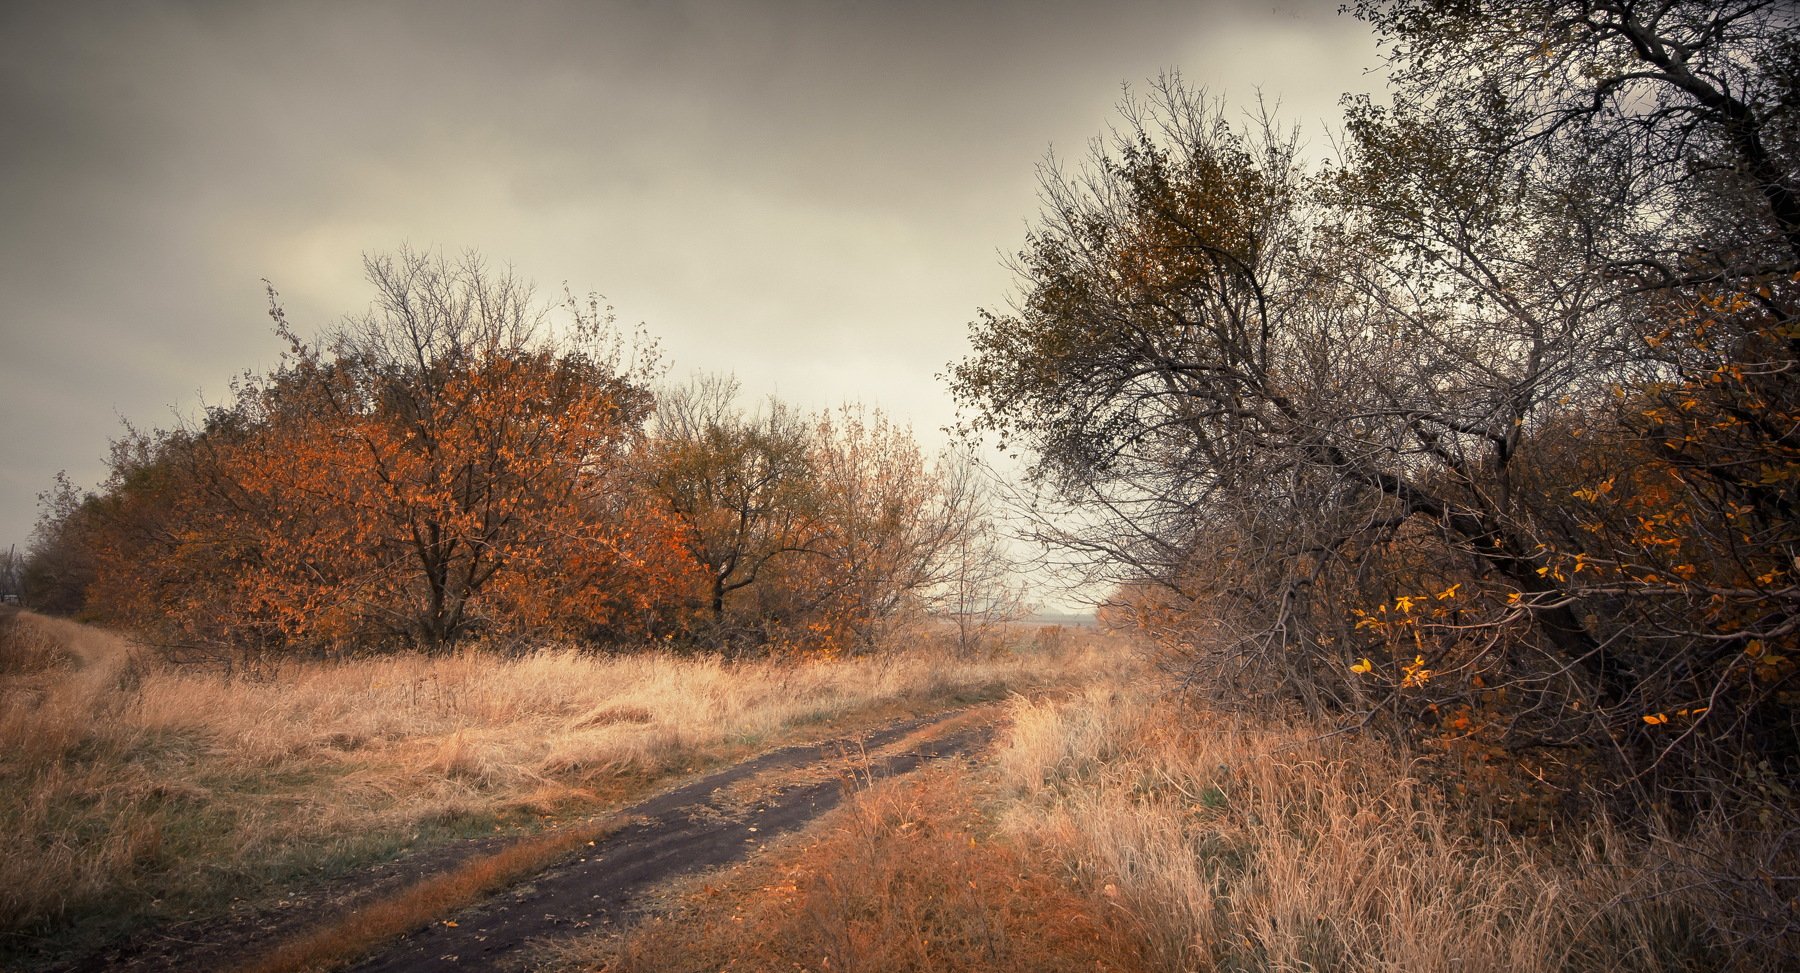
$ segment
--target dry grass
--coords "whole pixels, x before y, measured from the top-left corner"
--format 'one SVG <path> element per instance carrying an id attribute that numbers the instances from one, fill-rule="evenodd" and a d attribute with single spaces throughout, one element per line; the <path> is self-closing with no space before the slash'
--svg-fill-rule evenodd
<path id="1" fill-rule="evenodd" d="M 1516 839 L 1449 806 L 1407 757 L 1367 740 L 1178 707 L 1112 655 L 1085 649 L 969 661 L 918 651 L 830 664 L 724 663 L 651 654 L 607 658 L 551 649 L 509 659 L 473 654 L 292 666 L 276 680 L 231 678 L 164 667 L 95 630 L 24 616 L 0 638 L 0 923 L 17 953 L 103 908 L 141 916 L 217 907 L 221 889 L 268 889 L 438 835 L 581 818 L 660 779 L 823 728 L 824 722 L 1026 686 L 1052 674 L 1086 689 L 1015 700 L 989 766 L 977 773 L 942 768 L 872 789 L 809 832 L 680 898 L 675 916 L 620 939 L 575 941 L 545 961 L 567 969 L 1157 970 L 1656 971 L 1780 968 L 1770 954 L 1733 950 L 1717 888 L 1693 887 L 1667 854 L 1598 826 L 1584 834 Z M 407 897 L 291 948 L 332 952 L 377 938 L 530 869 L 580 831 L 567 827 L 412 888 Z M 1737 837 L 1723 832 L 1689 842 L 1730 857 Z"/>
<path id="2" fill-rule="evenodd" d="M 511 658 L 473 652 L 443 657 L 403 656 L 287 667 L 274 679 L 237 678 L 161 665 L 118 638 L 90 628 L 24 614 L 0 638 L 0 953 L 27 954 L 104 913 L 134 917 L 204 914 L 231 896 L 277 895 L 282 884 L 326 875 L 435 837 L 541 824 L 643 792 L 656 781 L 799 736 L 833 732 L 824 724 L 998 694 L 1066 671 L 1099 666 L 1102 655 L 1080 648 L 1051 659 L 1031 654 L 958 661 L 923 649 L 829 664 L 737 663 L 651 653 L 608 657 L 551 649 Z"/>
<path id="3" fill-rule="evenodd" d="M 1004 830 L 1040 850 L 1078 886 L 1111 885 L 1142 928 L 1157 970 L 1358 970 L 1455 971 L 1701 970 L 1731 966 L 1697 907 L 1646 863 L 1645 850 L 1600 827 L 1577 839 L 1518 839 L 1464 822 L 1416 777 L 1407 759 L 1363 739 L 1321 739 L 1311 728 L 1248 723 L 1153 702 L 1142 693 L 1094 690 L 1075 700 L 1017 703 L 1011 739 L 996 754 L 996 769 L 1007 794 Z"/>
<path id="4" fill-rule="evenodd" d="M 652 971 L 864 971 L 868 973 L 1122 971 L 1142 968 L 1141 947 L 1128 918 L 1101 896 L 1075 889 L 1025 856 L 1016 845 L 996 840 L 991 822 L 973 808 L 969 789 L 977 786 L 966 769 L 936 768 L 874 786 L 799 839 L 773 845 L 770 854 L 750 865 L 691 884 L 671 914 L 651 920 L 626 937 L 597 936 L 549 945 L 531 968 L 641 973 Z"/>

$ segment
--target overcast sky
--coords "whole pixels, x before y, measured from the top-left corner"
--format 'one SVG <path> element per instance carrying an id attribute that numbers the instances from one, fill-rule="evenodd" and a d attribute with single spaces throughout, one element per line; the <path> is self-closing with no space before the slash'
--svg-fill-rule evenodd
<path id="1" fill-rule="evenodd" d="M 1009 2 L 675 2 L 99 2 L 6 0 L 0 7 L 0 546 L 27 541 L 37 496 L 63 468 L 82 486 L 97 483 L 121 419 L 154 428 L 223 398 L 232 375 L 273 364 L 281 347 L 270 332 L 262 279 L 272 280 L 302 334 L 368 306 L 360 255 L 410 246 L 478 251 L 536 281 L 544 295 L 595 290 L 661 340 L 676 378 L 698 370 L 735 372 L 750 395 L 776 394 L 814 408 L 860 399 L 910 423 L 931 444 L 955 413 L 936 374 L 966 351 L 966 326 L 979 306 L 1005 306 L 1011 283 L 1001 259 L 1021 246 L 1046 152 L 1075 159 L 1111 119 L 1122 90 L 1171 69 L 1233 103 L 1252 104 L 1259 88 L 1321 148 L 1341 94 L 1378 87 L 1375 46 L 1364 24 L 1336 14 L 1337 0 Z"/>

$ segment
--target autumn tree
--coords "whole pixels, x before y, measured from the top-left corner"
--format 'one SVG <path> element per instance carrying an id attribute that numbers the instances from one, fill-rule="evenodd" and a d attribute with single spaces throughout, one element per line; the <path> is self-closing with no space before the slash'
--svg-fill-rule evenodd
<path id="1" fill-rule="evenodd" d="M 1389 44 L 1396 81 L 1391 105 L 1352 104 L 1343 157 L 1320 169 L 1302 166 L 1294 142 L 1263 119 L 1237 125 L 1175 82 L 1126 107 L 1124 124 L 1080 173 L 1046 172 L 1043 213 L 1018 260 L 1022 298 L 1009 313 L 984 313 L 951 380 L 974 429 L 1031 451 L 1036 489 L 1060 509 L 1044 533 L 1132 586 L 1160 585 L 1161 617 L 1207 619 L 1188 639 L 1212 686 L 1235 695 L 1273 693 L 1418 735 L 1487 740 L 1574 791 L 1596 785 L 1641 794 L 1652 781 L 1740 779 L 1739 755 L 1754 751 L 1789 768 L 1800 753 L 1792 727 L 1794 378 L 1792 200 L 1796 32 L 1790 7 L 1759 3 L 1420 3 L 1361 4 Z M 1575 747 L 1609 771 L 1561 757 Z M 1687 785 L 1697 807 L 1718 790 Z"/>
<path id="2" fill-rule="evenodd" d="M 1039 501 L 1061 507 L 1046 539 L 1123 573 L 1117 581 L 1150 579 L 1193 597 L 1199 583 L 1241 627 L 1230 657 L 1258 661 L 1256 683 L 1342 702 L 1352 682 L 1304 622 L 1321 590 L 1315 573 L 1347 544 L 1394 531 L 1411 519 L 1432 523 L 1529 585 L 1538 583 L 1525 537 L 1492 542 L 1496 525 L 1447 496 L 1427 455 L 1437 421 L 1461 421 L 1418 399 L 1435 384 L 1408 367 L 1432 367 L 1386 326 L 1379 307 L 1345 271 L 1347 229 L 1316 201 L 1293 140 L 1267 125 L 1240 131 L 1201 98 L 1170 80 L 1147 101 L 1128 104 L 1123 128 L 1079 174 L 1046 173 L 1043 214 L 1017 261 L 1024 296 L 1012 313 L 985 312 L 973 329 L 974 354 L 952 368 L 952 384 L 976 431 L 1031 450 Z M 1291 651 L 1296 638 L 1313 651 Z"/>
<path id="3" fill-rule="evenodd" d="M 1643 764 L 1715 781 L 1739 779 L 1745 752 L 1796 758 L 1790 678 L 1797 602 L 1793 417 L 1799 407 L 1794 276 L 1800 267 L 1796 109 L 1800 20 L 1791 4 L 1758 3 L 1534 2 L 1475 8 L 1457 4 L 1372 2 L 1358 6 L 1395 53 L 1393 107 L 1359 106 L 1351 113 L 1362 186 L 1348 197 L 1413 259 L 1496 278 L 1475 290 L 1511 326 L 1535 324 L 1515 297 L 1531 290 L 1493 270 L 1532 261 L 1538 292 L 1588 296 L 1587 380 L 1522 424 L 1526 488 L 1552 591 L 1523 594 L 1510 610 L 1527 616 L 1568 605 L 1620 671 L 1610 734 L 1636 740 Z M 1471 175 L 1499 169 L 1526 177 L 1515 190 L 1545 199 L 1535 230 L 1445 203 Z"/>
<path id="4" fill-rule="evenodd" d="M 912 434 L 876 411 L 852 406 L 810 417 L 775 399 L 748 410 L 739 401 L 738 384 L 729 377 L 703 376 L 659 394 L 647 456 L 646 481 L 681 519 L 690 552 L 707 574 L 702 596 L 709 621 L 699 636 L 713 645 L 831 654 L 875 648 L 900 623 L 921 616 L 936 589 L 946 581 L 954 553 L 982 528 L 983 518 L 973 505 L 972 479 L 924 455 Z"/>
<path id="5" fill-rule="evenodd" d="M 667 388 L 658 394 L 646 476 L 653 488 L 682 520 L 690 553 L 707 574 L 705 600 L 714 628 L 723 632 L 728 596 L 756 584 L 776 561 L 815 553 L 818 492 L 808 425 L 797 411 L 773 399 L 759 412 L 742 412 L 737 381 L 726 376 L 699 376 L 684 386 Z"/>
<path id="6" fill-rule="evenodd" d="M 289 350 L 278 369 L 239 381 L 232 404 L 212 409 L 195 427 L 125 435 L 114 447 L 111 477 L 99 493 L 52 517 L 58 536 L 81 536 L 97 562 L 88 599 L 130 622 L 171 627 L 175 641 L 322 647 L 406 643 L 437 650 L 471 634 L 537 631 L 605 638 L 679 625 L 668 600 L 694 581 L 682 526 L 669 508 L 628 473 L 651 405 L 648 383 L 657 370 L 653 348 L 630 349 L 598 302 L 566 302 L 559 333 L 528 285 L 470 255 L 457 260 L 406 251 L 364 261 L 377 298 L 369 311 L 306 341 L 291 327 L 271 288 L 271 313 Z"/>
<path id="7" fill-rule="evenodd" d="M 237 526 L 254 541 L 255 566 L 243 575 L 244 596 L 289 630 L 341 635 L 371 626 L 435 649 L 473 630 L 577 624 L 602 627 L 646 609 L 685 571 L 677 526 L 655 502 L 619 503 L 626 491 L 618 476 L 652 404 L 646 385 L 656 368 L 653 350 L 635 360 L 597 302 L 567 302 L 563 334 L 547 335 L 548 314 L 524 283 L 508 273 L 494 274 L 474 255 L 457 260 L 405 251 L 364 261 L 377 300 L 367 314 L 347 320 L 313 344 L 298 339 L 272 295 L 272 314 L 291 351 L 282 369 L 240 396 L 239 409 L 258 432 L 225 461 L 225 471 L 245 496 Z"/>
<path id="8" fill-rule="evenodd" d="M 829 617 L 837 621 L 842 631 L 832 635 L 842 649 L 866 649 L 880 645 L 898 622 L 917 618 L 927 611 L 934 595 L 950 582 L 964 550 L 973 552 L 989 522 L 979 504 L 976 481 L 953 455 L 932 460 L 925 455 L 908 429 L 894 424 L 878 411 L 847 407 L 817 417 L 815 433 L 816 466 L 822 487 L 820 553 L 815 585 Z"/>

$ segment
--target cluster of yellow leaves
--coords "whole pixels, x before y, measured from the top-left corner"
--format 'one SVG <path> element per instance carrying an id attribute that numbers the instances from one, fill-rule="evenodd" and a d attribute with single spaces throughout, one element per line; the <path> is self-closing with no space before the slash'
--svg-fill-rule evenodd
<path id="1" fill-rule="evenodd" d="M 1423 687 L 1436 674 L 1429 668 L 1422 654 L 1415 654 L 1413 661 L 1401 665 L 1401 679 L 1399 685 L 1403 688 Z M 1350 671 L 1362 675 L 1369 675 L 1375 667 L 1369 658 L 1364 657 L 1349 667 Z"/>
<path id="2" fill-rule="evenodd" d="M 1400 685 L 1405 688 L 1424 686 L 1434 674 L 1432 670 L 1428 668 L 1422 655 L 1415 655 L 1414 660 L 1403 667 L 1403 678 Z"/>
<path id="3" fill-rule="evenodd" d="M 1391 610 L 1385 602 L 1372 612 L 1352 608 L 1351 613 L 1357 620 L 1354 628 L 1385 637 L 1392 649 L 1399 637 L 1409 638 L 1416 651 L 1413 662 L 1400 664 L 1400 688 L 1422 687 L 1433 677 L 1434 671 L 1427 667 L 1424 657 L 1425 645 L 1422 627 L 1431 621 L 1447 618 L 1451 609 L 1441 603 L 1452 602 L 1462 593 L 1463 582 L 1456 582 L 1431 594 L 1421 595 L 1401 595 L 1395 598 Z M 1375 670 L 1370 658 L 1362 657 L 1348 668 L 1359 675 L 1369 675 Z"/>

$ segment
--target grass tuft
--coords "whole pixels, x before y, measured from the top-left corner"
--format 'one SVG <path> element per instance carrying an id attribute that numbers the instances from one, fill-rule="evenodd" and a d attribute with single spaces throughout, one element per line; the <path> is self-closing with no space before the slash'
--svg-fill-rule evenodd
<path id="1" fill-rule="evenodd" d="M 1239 719 L 1154 699 L 1148 693 L 1094 690 L 1071 699 L 1013 702 L 1013 732 L 995 753 L 995 772 L 1005 795 L 995 808 L 1008 835 L 1041 850 L 1043 861 L 1079 887 L 1111 886 L 1144 935 L 1153 970 L 1317 969 L 1439 971 L 1708 971 L 1728 966 L 1719 929 L 1708 930 L 1708 910 L 1659 866 L 1652 848 L 1626 839 L 1601 823 L 1583 835 L 1524 838 L 1461 815 L 1419 777 L 1407 756 L 1364 738 L 1326 737 L 1316 728 Z"/>

